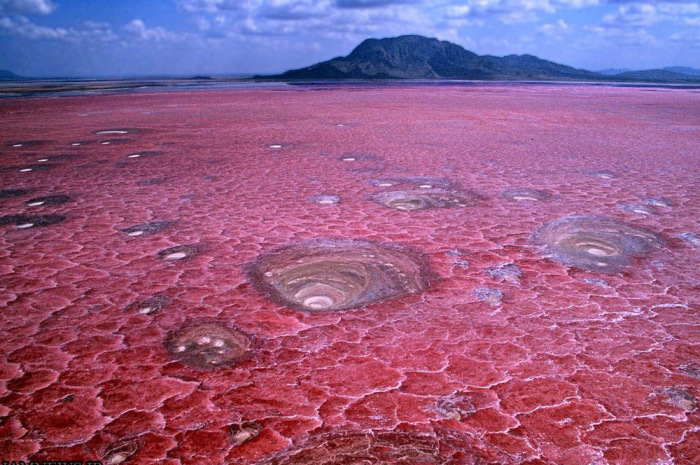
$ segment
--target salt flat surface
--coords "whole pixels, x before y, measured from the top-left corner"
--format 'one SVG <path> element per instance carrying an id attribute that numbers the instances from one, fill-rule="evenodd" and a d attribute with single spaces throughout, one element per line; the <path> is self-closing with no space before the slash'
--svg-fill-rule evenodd
<path id="1" fill-rule="evenodd" d="M 4 460 L 101 460 L 105 463 L 164 464 L 587 464 L 700 464 L 700 281 L 698 270 L 700 247 L 700 94 L 697 90 L 508 85 L 483 87 L 297 87 L 289 89 L 182 92 L 1 100 L 0 236 L 0 457 Z"/>

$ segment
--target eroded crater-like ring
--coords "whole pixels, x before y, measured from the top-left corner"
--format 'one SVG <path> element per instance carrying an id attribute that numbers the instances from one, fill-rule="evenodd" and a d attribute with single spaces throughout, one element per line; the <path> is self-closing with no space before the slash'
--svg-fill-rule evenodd
<path id="1" fill-rule="evenodd" d="M 643 256 L 655 249 L 663 247 L 665 243 L 661 235 L 645 228 L 634 226 L 605 216 L 567 216 L 548 223 L 533 236 L 535 241 L 546 246 L 555 259 L 564 264 L 592 271 L 609 272 L 617 272 L 629 265 L 633 257 Z"/>
<path id="2" fill-rule="evenodd" d="M 229 327 L 217 322 L 204 322 L 185 326 L 179 330 L 170 334 L 166 342 L 166 348 L 173 357 L 186 365 L 203 370 L 209 370 L 225 366 L 229 366 L 248 358 L 252 343 L 251 337 L 234 327 Z"/>
<path id="3" fill-rule="evenodd" d="M 422 189 L 418 190 L 401 190 L 381 192 L 370 196 L 370 200 L 388 208 L 405 211 L 423 210 L 435 208 L 461 207 L 474 205 L 481 197 L 476 193 L 469 191 L 453 191 L 442 189 Z"/>
<path id="4" fill-rule="evenodd" d="M 248 277 L 256 289 L 282 305 L 301 310 L 314 311 L 335 311 L 360 307 L 380 301 L 420 292 L 429 288 L 434 278 L 424 258 L 419 254 L 405 247 L 395 245 L 355 240 L 324 240 L 298 243 L 282 247 L 260 256 L 248 266 Z"/>

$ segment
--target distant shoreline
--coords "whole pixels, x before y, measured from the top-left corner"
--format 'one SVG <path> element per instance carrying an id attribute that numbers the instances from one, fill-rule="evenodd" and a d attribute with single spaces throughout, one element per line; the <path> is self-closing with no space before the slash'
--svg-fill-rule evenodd
<path id="1" fill-rule="evenodd" d="M 119 94 L 132 93 L 239 90 L 267 88 L 272 89 L 296 87 L 303 86 L 337 88 L 344 87 L 368 87 L 455 86 L 473 87 L 516 86 L 522 85 L 543 86 L 580 86 L 682 89 L 700 89 L 700 82 L 677 83 L 672 82 L 624 81 L 604 80 L 600 81 L 564 80 L 460 80 L 438 79 L 415 80 L 411 79 L 333 80 L 292 80 L 245 78 L 213 78 L 209 79 L 156 79 L 118 80 L 114 79 L 104 80 L 67 80 L 63 79 L 49 80 L 15 81 L 0 82 L 0 98 L 20 98 Z"/>

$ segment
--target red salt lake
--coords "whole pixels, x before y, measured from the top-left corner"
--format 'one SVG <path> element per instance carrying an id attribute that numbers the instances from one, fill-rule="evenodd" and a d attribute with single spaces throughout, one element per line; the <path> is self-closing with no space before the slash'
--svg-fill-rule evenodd
<path id="1" fill-rule="evenodd" d="M 698 271 L 700 248 L 700 95 L 699 90 L 548 85 L 492 85 L 486 86 L 314 87 L 81 96 L 1 100 L 1 259 L 0 460 L 100 460 L 106 464 L 582 464 L 683 465 L 700 464 L 700 278 Z"/>

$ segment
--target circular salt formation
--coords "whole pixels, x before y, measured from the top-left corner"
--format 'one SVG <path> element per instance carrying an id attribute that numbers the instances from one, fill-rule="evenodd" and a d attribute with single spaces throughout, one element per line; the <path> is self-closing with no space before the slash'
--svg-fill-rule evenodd
<path id="1" fill-rule="evenodd" d="M 41 206 L 60 205 L 65 203 L 70 200 L 70 196 L 63 194 L 54 195 L 39 197 L 28 200 L 28 201 L 24 203 L 28 206 Z"/>
<path id="2" fill-rule="evenodd" d="M 51 141 L 45 140 L 27 140 L 25 141 L 21 141 L 11 142 L 5 145 L 8 147 L 19 148 L 28 147 L 36 147 L 44 145 Z"/>
<path id="3" fill-rule="evenodd" d="M 392 179 L 378 179 L 374 180 L 370 180 L 369 183 L 374 186 L 379 187 L 391 187 L 401 183 L 401 181 L 400 180 Z"/>
<path id="4" fill-rule="evenodd" d="M 311 201 L 322 205 L 327 205 L 336 204 L 340 202 L 340 197 L 339 197 L 335 195 L 317 195 L 319 196 L 315 196 L 310 199 Z"/>
<path id="5" fill-rule="evenodd" d="M 157 295 L 147 299 L 139 300 L 133 303 L 126 307 L 125 311 L 131 311 L 135 312 L 139 314 L 153 314 L 158 312 L 168 304 L 170 300 L 165 296 L 161 295 Z"/>
<path id="6" fill-rule="evenodd" d="M 249 279 L 256 289 L 282 305 L 301 310 L 314 311 L 334 311 L 356 308 L 381 301 L 420 292 L 430 287 L 432 276 L 423 258 L 409 249 L 394 245 L 351 240 L 327 240 L 316 242 L 304 242 L 282 247 L 262 255 L 248 267 Z"/>
<path id="7" fill-rule="evenodd" d="M 516 201 L 542 201 L 551 199 L 552 195 L 543 190 L 534 189 L 528 188 L 510 188 L 503 191 L 501 195 L 505 198 Z"/>
<path id="8" fill-rule="evenodd" d="M 613 179 L 618 178 L 617 174 L 610 171 L 603 170 L 600 170 L 596 171 L 592 171 L 588 172 L 589 175 L 603 179 Z"/>
<path id="9" fill-rule="evenodd" d="M 504 264 L 499 266 L 490 268 L 486 270 L 486 274 L 491 277 L 498 280 L 504 281 L 515 284 L 519 283 L 519 280 L 523 275 L 521 268 L 514 264 Z"/>
<path id="10" fill-rule="evenodd" d="M 203 370 L 209 370 L 224 366 L 230 366 L 246 358 L 252 345 L 252 340 L 248 335 L 233 327 L 228 327 L 222 324 L 214 322 L 206 322 L 186 326 L 175 332 L 170 334 L 166 342 L 166 349 L 175 358 L 186 365 Z"/>
<path id="11" fill-rule="evenodd" d="M 552 221 L 539 230 L 534 237 L 536 242 L 546 245 L 556 260 L 568 265 L 592 271 L 611 272 L 619 271 L 629 264 L 632 257 L 645 255 L 654 249 L 664 246 L 663 237 L 647 229 L 627 224 L 614 219 L 602 216 L 569 216 Z"/>
<path id="12" fill-rule="evenodd" d="M 159 222 L 153 222 L 144 224 L 140 224 L 128 227 L 121 230 L 125 235 L 132 237 L 145 236 L 153 234 L 162 231 L 170 226 L 173 222 L 164 221 Z"/>
<path id="13" fill-rule="evenodd" d="M 197 255 L 199 251 L 197 245 L 180 245 L 163 250 L 158 253 L 158 257 L 163 260 L 170 261 L 176 261 L 191 258 Z"/>
<path id="14" fill-rule="evenodd" d="M 370 200 L 389 208 L 406 211 L 421 210 L 436 208 L 461 207 L 474 205 L 481 198 L 477 194 L 469 191 L 450 191 L 442 189 L 426 189 L 416 190 L 408 190 L 381 192 L 370 196 Z"/>
<path id="15" fill-rule="evenodd" d="M 94 131 L 94 134 L 99 135 L 117 135 L 132 134 L 136 134 L 141 132 L 141 130 L 136 128 L 113 128 L 111 129 L 105 129 Z"/>
<path id="16" fill-rule="evenodd" d="M 440 437 L 416 432 L 392 431 L 347 431 L 315 435 L 299 446 L 281 452 L 259 463 L 269 465 L 342 465 L 351 464 L 374 465 L 440 465 L 456 463 L 483 463 L 480 459 L 463 450 L 459 451 L 455 448 L 441 443 Z M 452 433 L 456 438 L 460 433 Z M 458 454 L 460 458 L 451 457 Z"/>
<path id="17" fill-rule="evenodd" d="M 647 205 L 635 204 L 621 204 L 617 207 L 623 211 L 640 215 L 650 215 L 655 213 L 653 208 Z"/>
<path id="18" fill-rule="evenodd" d="M 40 215 L 25 215 L 21 214 L 19 215 L 8 215 L 0 217 L 0 225 L 14 225 L 20 229 L 24 229 L 36 227 L 45 227 L 63 222 L 66 218 L 65 216 L 56 214 Z"/>
<path id="19" fill-rule="evenodd" d="M 143 439 L 128 439 L 115 443 L 108 447 L 103 456 L 105 465 L 118 465 L 128 461 L 140 450 L 143 445 Z"/>
<path id="20" fill-rule="evenodd" d="M 659 207 L 670 207 L 674 206 L 674 202 L 666 198 L 658 198 L 652 197 L 654 198 L 646 198 L 642 199 L 642 200 L 644 204 Z"/>

